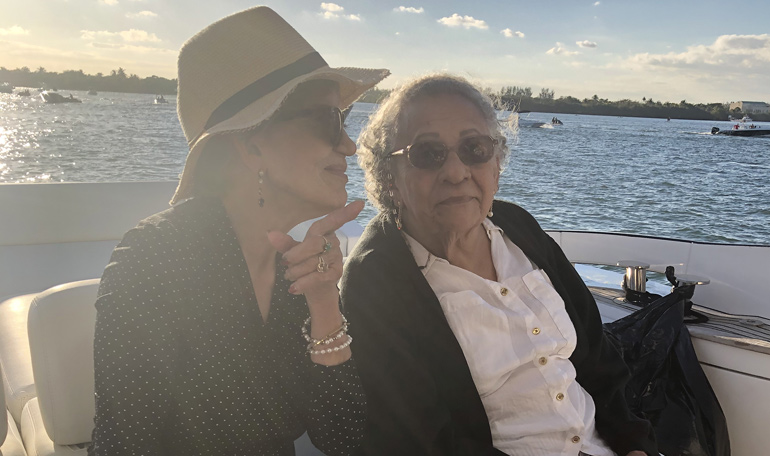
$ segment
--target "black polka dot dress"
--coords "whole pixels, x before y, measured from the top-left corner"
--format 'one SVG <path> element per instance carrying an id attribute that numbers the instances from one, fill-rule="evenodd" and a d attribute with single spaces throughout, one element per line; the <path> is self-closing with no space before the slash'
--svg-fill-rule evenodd
<path id="1" fill-rule="evenodd" d="M 283 279 L 284 268 L 277 264 L 275 282 L 268 321 L 263 322 L 242 252 L 221 202 L 215 198 L 195 198 L 144 220 L 127 234 L 115 250 L 103 275 L 96 304 L 97 318 L 94 347 L 95 369 L 96 415 L 90 455 L 294 455 L 293 441 L 306 431 L 315 445 L 327 455 L 346 455 L 355 451 L 364 430 L 366 409 L 365 398 L 352 360 L 331 368 L 310 362 L 300 328 L 309 314 L 304 297 L 288 294 L 289 282 Z"/>

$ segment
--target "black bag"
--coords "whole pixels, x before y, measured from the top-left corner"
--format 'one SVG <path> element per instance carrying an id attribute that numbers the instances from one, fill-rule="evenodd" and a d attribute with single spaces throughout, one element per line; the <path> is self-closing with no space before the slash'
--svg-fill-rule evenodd
<path id="1" fill-rule="evenodd" d="M 654 428 L 660 452 L 666 456 L 730 456 L 729 439 L 725 417 L 717 399 L 697 359 L 688 330 L 684 323 L 685 310 L 690 306 L 689 300 L 694 290 L 694 285 L 675 288 L 671 294 L 658 298 L 627 317 L 604 325 L 604 330 L 623 357 L 631 372 L 631 378 L 626 387 L 626 397 L 632 412 L 650 421 Z"/>

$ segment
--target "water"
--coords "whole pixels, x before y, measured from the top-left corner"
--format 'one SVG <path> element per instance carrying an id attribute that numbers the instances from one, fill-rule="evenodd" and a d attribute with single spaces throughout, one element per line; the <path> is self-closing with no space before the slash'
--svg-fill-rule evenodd
<path id="1" fill-rule="evenodd" d="M 714 126 L 729 128 L 730 123 L 558 114 L 564 125 L 556 128 L 522 128 L 512 148 L 510 163 L 501 178 L 499 197 L 512 201 L 532 212 L 544 228 L 622 232 L 712 242 L 770 244 L 770 138 L 721 137 L 705 134 Z M 0 93 L 0 183 L 29 182 L 147 181 L 176 179 L 183 167 L 187 146 L 176 116 L 173 98 L 168 105 L 152 105 L 153 95 L 104 93 L 94 96 L 75 91 L 82 104 L 45 105 L 36 97 L 21 98 Z M 350 136 L 356 138 L 375 105 L 357 103 L 347 121 Z M 363 175 L 352 157 L 349 161 L 350 198 L 364 198 Z M 548 122 L 554 115 L 534 112 L 524 119 Z M 364 223 L 377 212 L 369 204 L 359 219 Z"/>

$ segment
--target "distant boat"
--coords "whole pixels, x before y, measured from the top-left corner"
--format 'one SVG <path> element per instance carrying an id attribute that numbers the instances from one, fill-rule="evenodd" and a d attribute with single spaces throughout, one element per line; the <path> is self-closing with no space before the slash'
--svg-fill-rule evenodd
<path id="1" fill-rule="evenodd" d="M 93 96 L 99 94 L 96 91 L 91 89 L 87 93 L 88 95 L 92 95 Z"/>
<path id="2" fill-rule="evenodd" d="M 745 115 L 740 119 L 736 119 L 731 116 L 731 115 L 728 115 L 728 121 L 750 122 L 754 121 L 747 115 Z"/>
<path id="3" fill-rule="evenodd" d="M 713 127 L 711 131 L 711 135 L 740 136 L 766 136 L 770 135 L 770 127 L 760 125 L 748 124 L 743 122 L 735 124 L 732 128 L 728 129 L 722 130 L 717 127 Z"/>
<path id="4" fill-rule="evenodd" d="M 40 94 L 42 100 L 47 103 L 81 103 L 82 101 L 76 98 L 71 94 L 67 97 L 57 93 L 45 91 Z"/>
<path id="5" fill-rule="evenodd" d="M 159 95 L 155 97 L 153 104 L 168 104 L 168 102 L 164 97 L 163 95 Z"/>
<path id="6" fill-rule="evenodd" d="M 28 89 L 24 89 L 24 90 L 17 92 L 17 95 L 22 96 L 29 96 L 31 95 L 29 90 Z"/>

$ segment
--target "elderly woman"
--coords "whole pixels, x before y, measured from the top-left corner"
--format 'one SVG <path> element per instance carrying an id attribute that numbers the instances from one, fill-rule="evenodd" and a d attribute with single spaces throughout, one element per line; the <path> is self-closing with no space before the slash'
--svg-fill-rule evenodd
<path id="1" fill-rule="evenodd" d="M 203 30 L 185 44 L 179 56 L 178 114 L 191 149 L 171 209 L 149 217 L 125 235 L 104 272 L 96 303 L 95 366 L 96 412 L 90 455 L 294 455 L 294 441 L 306 431 L 315 445 L 330 455 L 349 454 L 358 446 L 365 424 L 365 399 L 350 352 L 347 324 L 340 311 L 337 284 L 342 272 L 342 254 L 334 231 L 359 213 L 363 202 L 346 205 L 346 161 L 357 149 L 344 130 L 342 110 L 389 73 L 385 70 L 330 68 L 305 40 L 272 10 L 262 6 L 228 16 Z M 299 222 L 329 214 L 312 225 L 301 244 L 283 234 Z"/>
<path id="2" fill-rule="evenodd" d="M 528 213 L 515 204 L 493 200 L 508 151 L 492 102 L 464 79 L 439 75 L 413 80 L 392 93 L 375 114 L 360 138 L 359 162 L 365 171 L 368 195 L 381 212 L 370 223 L 345 267 L 342 296 L 356 343 L 353 350 L 369 403 L 369 423 L 362 450 L 366 455 L 572 455 L 657 455 L 650 424 L 630 414 L 623 393 L 628 369 L 604 337 L 595 300 L 563 253 Z"/>

